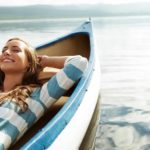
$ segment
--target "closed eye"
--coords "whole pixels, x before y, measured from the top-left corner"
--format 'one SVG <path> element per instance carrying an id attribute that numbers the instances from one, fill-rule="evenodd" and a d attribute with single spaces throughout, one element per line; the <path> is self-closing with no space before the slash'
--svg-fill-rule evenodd
<path id="1" fill-rule="evenodd" d="M 16 53 L 21 52 L 21 49 L 17 46 L 12 46 L 11 51 L 15 52 Z"/>
<path id="2" fill-rule="evenodd" d="M 12 49 L 12 51 L 16 53 L 21 52 L 21 50 L 19 49 Z"/>
<path id="3" fill-rule="evenodd" d="M 10 52 L 11 51 L 15 53 L 21 52 L 21 49 L 17 46 L 13 46 L 10 48 Z M 9 47 L 5 47 L 2 49 L 2 53 L 4 53 L 8 48 Z"/>

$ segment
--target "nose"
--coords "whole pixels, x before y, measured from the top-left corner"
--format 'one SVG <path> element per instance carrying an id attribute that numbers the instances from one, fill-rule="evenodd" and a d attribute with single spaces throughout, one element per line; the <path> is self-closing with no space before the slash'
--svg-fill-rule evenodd
<path id="1" fill-rule="evenodd" d="M 12 54 L 11 53 L 9 49 L 8 49 L 4 51 L 3 54 L 5 56 Z"/>

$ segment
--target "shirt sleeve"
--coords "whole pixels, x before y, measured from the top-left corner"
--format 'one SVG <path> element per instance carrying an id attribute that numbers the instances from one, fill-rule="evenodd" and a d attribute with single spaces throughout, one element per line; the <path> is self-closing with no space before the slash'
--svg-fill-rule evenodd
<path id="1" fill-rule="evenodd" d="M 88 63 L 87 59 L 79 55 L 75 56 L 71 56 L 66 59 L 64 66 L 64 68 L 62 69 L 54 76 L 47 82 L 42 86 L 40 94 L 41 100 L 45 105 L 47 107 L 48 107 L 54 102 L 58 99 L 78 81 L 81 77 L 85 71 L 88 65 Z"/>

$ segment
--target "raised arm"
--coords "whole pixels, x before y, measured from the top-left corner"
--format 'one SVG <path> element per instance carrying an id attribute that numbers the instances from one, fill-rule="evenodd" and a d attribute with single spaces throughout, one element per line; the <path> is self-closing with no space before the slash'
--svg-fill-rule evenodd
<path id="1" fill-rule="evenodd" d="M 68 56 L 70 57 L 65 57 L 64 60 L 65 60 L 63 64 L 64 67 L 54 76 L 47 82 L 42 86 L 40 94 L 41 99 L 47 108 L 49 108 L 50 105 L 58 99 L 68 90 L 79 80 L 85 71 L 87 67 L 88 63 L 87 59 L 81 56 Z"/>

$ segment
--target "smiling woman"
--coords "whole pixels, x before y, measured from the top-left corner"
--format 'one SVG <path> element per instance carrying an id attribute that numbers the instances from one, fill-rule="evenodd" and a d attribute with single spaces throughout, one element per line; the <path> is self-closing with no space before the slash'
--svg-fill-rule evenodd
<path id="1" fill-rule="evenodd" d="M 27 130 L 29 128 L 46 112 L 53 103 L 57 100 L 79 80 L 87 66 L 87 59 L 80 56 L 62 56 L 58 57 L 40 56 L 38 57 L 28 43 L 18 38 L 14 38 L 7 41 L 4 47 L 0 56 L 0 89 L 1 87 L 0 96 L 0 150 L 7 149 L 19 139 Z M 50 79 L 46 81 L 41 83 L 38 77 L 44 67 L 56 67 L 61 70 L 54 76 Z"/>

